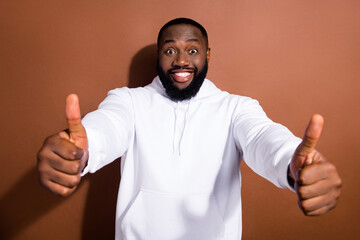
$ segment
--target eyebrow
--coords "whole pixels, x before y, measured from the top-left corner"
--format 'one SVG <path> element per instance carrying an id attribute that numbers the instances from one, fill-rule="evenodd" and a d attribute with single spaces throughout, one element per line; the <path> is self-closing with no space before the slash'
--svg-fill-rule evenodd
<path id="1" fill-rule="evenodd" d="M 200 42 L 199 39 L 191 38 L 192 39 L 187 39 L 186 42 Z M 175 40 L 169 39 L 167 40 L 166 41 L 165 39 L 164 44 L 168 43 L 172 43 L 176 41 Z"/>
<path id="2" fill-rule="evenodd" d="M 175 42 L 174 40 L 166 40 L 165 39 L 164 44 L 168 43 Z"/>

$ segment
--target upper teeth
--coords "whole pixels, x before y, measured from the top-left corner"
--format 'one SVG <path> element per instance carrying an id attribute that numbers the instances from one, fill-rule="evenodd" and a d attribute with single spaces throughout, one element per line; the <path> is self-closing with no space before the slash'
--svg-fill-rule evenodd
<path id="1" fill-rule="evenodd" d="M 188 72 L 178 72 L 174 74 L 181 77 L 185 77 L 190 75 L 190 73 Z"/>

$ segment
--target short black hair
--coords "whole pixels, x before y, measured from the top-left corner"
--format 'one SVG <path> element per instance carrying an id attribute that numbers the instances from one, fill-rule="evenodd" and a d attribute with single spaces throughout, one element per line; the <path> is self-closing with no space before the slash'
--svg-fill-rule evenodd
<path id="1" fill-rule="evenodd" d="M 162 35 L 165 30 L 169 27 L 173 25 L 184 24 L 189 24 L 194 26 L 198 28 L 201 32 L 206 41 L 206 46 L 208 46 L 208 37 L 207 33 L 205 29 L 202 25 L 195 21 L 191 19 L 187 18 L 177 18 L 168 22 L 160 29 L 157 40 L 157 45 L 159 48 L 159 42 Z"/>

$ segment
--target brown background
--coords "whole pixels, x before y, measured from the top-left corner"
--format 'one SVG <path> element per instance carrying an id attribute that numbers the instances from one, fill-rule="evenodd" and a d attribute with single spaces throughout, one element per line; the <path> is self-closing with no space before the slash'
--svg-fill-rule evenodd
<path id="1" fill-rule="evenodd" d="M 38 185 L 36 170 L 36 153 L 41 145 L 44 137 L 65 128 L 64 109 L 64 100 L 67 94 L 75 92 L 79 95 L 83 113 L 93 111 L 111 88 L 126 86 L 139 86 L 147 83 L 154 77 L 155 43 L 159 28 L 170 19 L 181 16 L 195 18 L 208 30 L 212 52 L 208 77 L 219 87 L 232 93 L 250 96 L 258 99 L 267 113 L 273 120 L 284 124 L 297 135 L 301 137 L 311 115 L 317 111 L 325 117 L 325 126 L 318 149 L 336 164 L 343 180 L 342 196 L 337 208 L 324 216 L 314 218 L 304 217 L 297 207 L 295 194 L 287 190 L 278 189 L 255 174 L 243 164 L 243 239 L 360 239 L 360 198 L 358 173 L 360 166 L 359 128 L 360 112 L 359 104 L 360 50 L 360 1 L 355 0 L 329 1 L 244 0 L 214 1 L 207 0 L 179 1 L 142 0 L 126 1 L 95 0 L 61 1 L 9 1 L 0 2 L 0 100 L 1 104 L 0 183 L 0 239 L 112 239 L 114 234 L 114 221 L 117 187 L 119 180 L 119 161 L 113 163 L 97 173 L 84 177 L 77 192 L 65 199 L 52 195 Z"/>

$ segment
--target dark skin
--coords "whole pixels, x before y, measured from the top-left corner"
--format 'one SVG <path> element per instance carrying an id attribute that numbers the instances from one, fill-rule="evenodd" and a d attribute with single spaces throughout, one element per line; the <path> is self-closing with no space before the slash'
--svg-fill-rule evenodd
<path id="1" fill-rule="evenodd" d="M 315 114 L 311 119 L 306 130 L 302 141 L 294 153 L 290 166 L 290 172 L 291 176 L 295 181 L 295 189 L 298 196 L 298 205 L 305 215 L 312 216 L 321 215 L 334 208 L 340 195 L 342 182 L 335 165 L 330 162 L 319 152 L 315 148 L 320 137 L 324 122 L 324 120 L 321 115 Z"/>
<path id="2" fill-rule="evenodd" d="M 68 131 L 62 131 L 46 138 L 42 147 L 37 154 L 38 162 L 39 179 L 41 184 L 55 194 L 65 197 L 71 194 L 76 188 L 80 181 L 80 175 L 85 166 L 88 159 L 88 143 L 85 129 L 81 123 L 81 117 L 78 97 L 73 93 L 66 98 L 66 115 L 68 127 Z"/>
<path id="3" fill-rule="evenodd" d="M 167 28 L 160 39 L 159 44 L 158 52 L 159 64 L 164 72 L 171 72 L 170 76 L 175 86 L 180 89 L 184 89 L 190 84 L 194 77 L 194 69 L 197 68 L 199 72 L 203 70 L 205 64 L 205 60 L 210 61 L 210 50 L 207 45 L 207 41 L 203 36 L 200 30 L 194 26 L 187 24 L 180 24 L 178 25 L 174 25 Z"/>
<path id="4" fill-rule="evenodd" d="M 289 173 L 295 182 L 295 190 L 298 196 L 300 209 L 307 215 L 312 216 L 321 215 L 335 207 L 341 191 L 341 180 L 335 166 L 331 163 L 319 152 L 315 148 L 321 133 L 324 120 L 320 115 L 315 114 L 310 121 L 302 141 L 294 153 L 289 168 Z M 68 96 L 66 103 L 66 115 L 70 135 L 63 131 L 47 138 L 38 154 L 38 169 L 41 184 L 54 193 L 63 196 L 67 196 L 75 190 L 80 180 L 80 174 L 86 165 L 88 158 L 88 144 L 85 130 L 81 123 L 79 101 L 76 95 L 72 94 Z M 170 71 L 171 78 L 176 87 L 180 89 L 186 88 L 193 81 L 195 67 L 200 71 L 204 68 L 205 62 L 210 60 L 210 51 L 206 40 L 199 29 L 189 24 L 180 24 L 168 27 L 163 33 L 159 43 L 158 55 L 160 67 L 166 72 Z"/>

